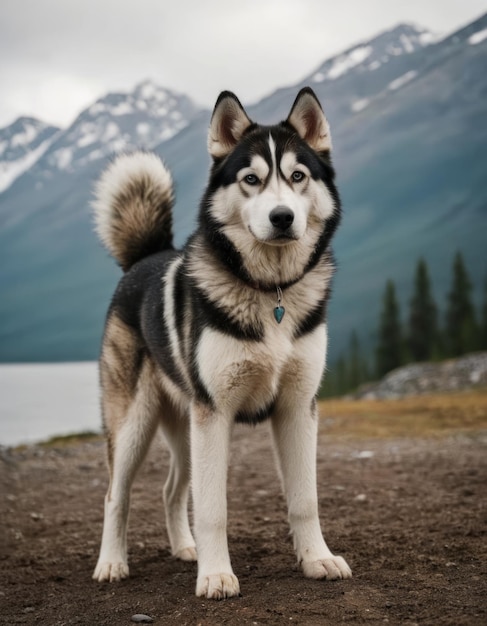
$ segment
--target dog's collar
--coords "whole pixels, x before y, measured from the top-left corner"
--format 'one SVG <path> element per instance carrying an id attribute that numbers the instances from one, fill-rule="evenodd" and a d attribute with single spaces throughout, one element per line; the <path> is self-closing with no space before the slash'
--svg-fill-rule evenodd
<path id="1" fill-rule="evenodd" d="M 248 279 L 241 277 L 241 280 L 248 286 L 249 286 L 255 290 L 267 293 L 275 292 L 277 289 L 281 290 L 281 297 L 283 291 L 297 283 L 303 278 L 304 274 L 297 278 L 278 285 L 274 283 L 275 284 L 269 284 L 261 283 L 253 281 L 249 278 Z"/>
<path id="2" fill-rule="evenodd" d="M 280 324 L 284 316 L 285 312 L 285 308 L 282 304 L 283 296 L 283 289 L 292 285 L 296 283 L 299 279 L 289 282 L 282 286 L 278 285 L 271 287 L 266 286 L 264 288 L 256 283 L 247 283 L 256 290 L 267 292 L 276 291 L 277 295 L 277 303 L 273 310 L 273 314 L 275 319 L 278 324 Z"/>

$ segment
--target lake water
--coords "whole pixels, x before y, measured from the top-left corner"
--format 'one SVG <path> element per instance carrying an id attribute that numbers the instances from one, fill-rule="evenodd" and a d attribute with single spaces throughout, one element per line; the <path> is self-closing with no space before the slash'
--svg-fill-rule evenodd
<path id="1" fill-rule="evenodd" d="M 0 364 L 0 445 L 8 446 L 41 441 L 56 435 L 63 435 L 89 431 L 101 432 L 101 419 L 99 405 L 98 368 L 95 362 L 76 363 L 32 364 Z"/>

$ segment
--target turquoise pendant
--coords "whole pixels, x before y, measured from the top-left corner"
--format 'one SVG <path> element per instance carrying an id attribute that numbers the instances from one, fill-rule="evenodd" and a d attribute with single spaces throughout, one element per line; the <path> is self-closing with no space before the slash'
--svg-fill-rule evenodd
<path id="1" fill-rule="evenodd" d="M 283 318 L 285 313 L 285 309 L 283 306 L 279 305 L 274 308 L 274 316 L 278 324 L 280 324 Z"/>
<path id="2" fill-rule="evenodd" d="M 277 305 L 274 309 L 274 316 L 277 323 L 280 324 L 284 316 L 285 312 L 285 307 L 281 306 L 282 296 L 282 291 L 280 287 L 281 286 L 276 286 L 277 296 Z"/>

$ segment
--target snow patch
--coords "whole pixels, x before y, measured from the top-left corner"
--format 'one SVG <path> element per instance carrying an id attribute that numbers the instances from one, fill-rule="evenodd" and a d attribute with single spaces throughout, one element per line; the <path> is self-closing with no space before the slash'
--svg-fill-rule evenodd
<path id="1" fill-rule="evenodd" d="M 88 161 L 92 161 L 97 160 L 101 158 L 103 158 L 104 154 L 102 150 L 98 149 L 96 149 L 89 153 L 87 157 Z"/>
<path id="2" fill-rule="evenodd" d="M 89 115 L 98 115 L 98 114 L 106 111 L 106 107 L 104 103 L 102 102 L 97 102 L 91 106 L 88 110 Z"/>
<path id="3" fill-rule="evenodd" d="M 382 64 L 380 61 L 376 60 L 372 62 L 368 67 L 369 70 L 373 71 L 379 68 Z"/>
<path id="4" fill-rule="evenodd" d="M 24 127 L 24 131 L 13 136 L 11 140 L 11 146 L 14 147 L 22 146 L 26 146 L 32 143 L 38 135 L 37 129 L 31 125 Z"/>
<path id="5" fill-rule="evenodd" d="M 98 133 L 95 128 L 93 124 L 85 124 L 80 129 L 82 136 L 77 140 L 76 145 L 81 148 L 85 147 L 91 144 L 96 142 L 98 139 Z"/>
<path id="6" fill-rule="evenodd" d="M 55 152 L 52 156 L 55 163 L 58 169 L 65 170 L 69 167 L 72 161 L 73 156 L 73 152 L 71 148 L 61 148 Z"/>
<path id="7" fill-rule="evenodd" d="M 145 99 L 148 99 L 153 98 L 156 92 L 156 87 L 153 83 L 149 82 L 145 82 L 141 87 L 140 92 L 141 97 Z"/>
<path id="8" fill-rule="evenodd" d="M 486 28 L 475 33 L 469 37 L 468 42 L 471 45 L 476 45 L 482 42 L 486 39 L 487 39 L 487 28 Z"/>
<path id="9" fill-rule="evenodd" d="M 168 96 L 167 92 L 163 91 L 164 90 L 160 90 L 154 94 L 155 99 L 159 101 L 160 102 L 164 102 L 167 100 Z"/>
<path id="10" fill-rule="evenodd" d="M 333 80 L 343 75 L 364 61 L 372 52 L 372 46 L 361 46 L 351 51 L 349 54 L 338 57 L 333 64 L 327 75 L 328 78 Z"/>
<path id="11" fill-rule="evenodd" d="M 351 108 L 352 112 L 359 112 L 366 108 L 369 104 L 370 100 L 366 98 L 355 101 L 355 102 L 352 103 Z"/>
<path id="12" fill-rule="evenodd" d="M 117 137 L 119 137 L 120 133 L 120 130 L 117 124 L 113 122 L 109 122 L 106 127 L 102 137 L 101 140 L 103 142 L 108 142 Z"/>
<path id="13" fill-rule="evenodd" d="M 126 102 L 121 102 L 116 105 L 115 105 L 110 109 L 110 113 L 115 116 L 120 116 L 130 114 L 134 112 L 133 109 L 132 105 L 128 102 L 124 101 Z"/>
<path id="14" fill-rule="evenodd" d="M 325 81 L 326 76 L 325 74 L 321 72 L 317 72 L 312 78 L 311 80 L 318 83 L 323 81 L 324 79 Z"/>
<path id="15" fill-rule="evenodd" d="M 151 129 L 149 124 L 144 122 L 145 123 L 138 123 L 136 127 L 136 131 L 139 136 L 143 136 L 144 137 L 148 135 L 149 135 Z"/>
<path id="16" fill-rule="evenodd" d="M 406 34 L 401 34 L 400 39 L 402 45 L 404 50 L 406 53 L 410 53 L 414 52 L 415 48 L 414 44 L 411 42 L 410 38 L 405 35 Z"/>
<path id="17" fill-rule="evenodd" d="M 419 35 L 419 40 L 422 46 L 426 47 L 427 46 L 433 43 L 439 42 L 443 37 L 443 35 L 434 33 L 427 31 L 425 31 Z"/>
<path id="18" fill-rule="evenodd" d="M 388 88 L 391 90 L 396 90 L 400 88 L 412 80 L 416 77 L 417 73 L 416 71 L 412 70 L 401 76 L 390 83 L 389 82 Z"/>
<path id="19" fill-rule="evenodd" d="M 0 192 L 4 191 L 21 175 L 33 166 L 46 151 L 52 143 L 53 138 L 50 138 L 42 143 L 34 150 L 30 152 L 21 158 L 14 161 L 0 163 Z"/>

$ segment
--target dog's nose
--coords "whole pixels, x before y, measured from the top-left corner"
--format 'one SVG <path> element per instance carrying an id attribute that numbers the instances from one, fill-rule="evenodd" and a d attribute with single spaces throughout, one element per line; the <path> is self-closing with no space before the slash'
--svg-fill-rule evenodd
<path id="1" fill-rule="evenodd" d="M 285 206 L 278 206 L 270 212 L 269 218 L 273 226 L 278 229 L 284 231 L 288 229 L 292 224 L 294 220 L 294 215 L 293 211 L 289 208 Z"/>

